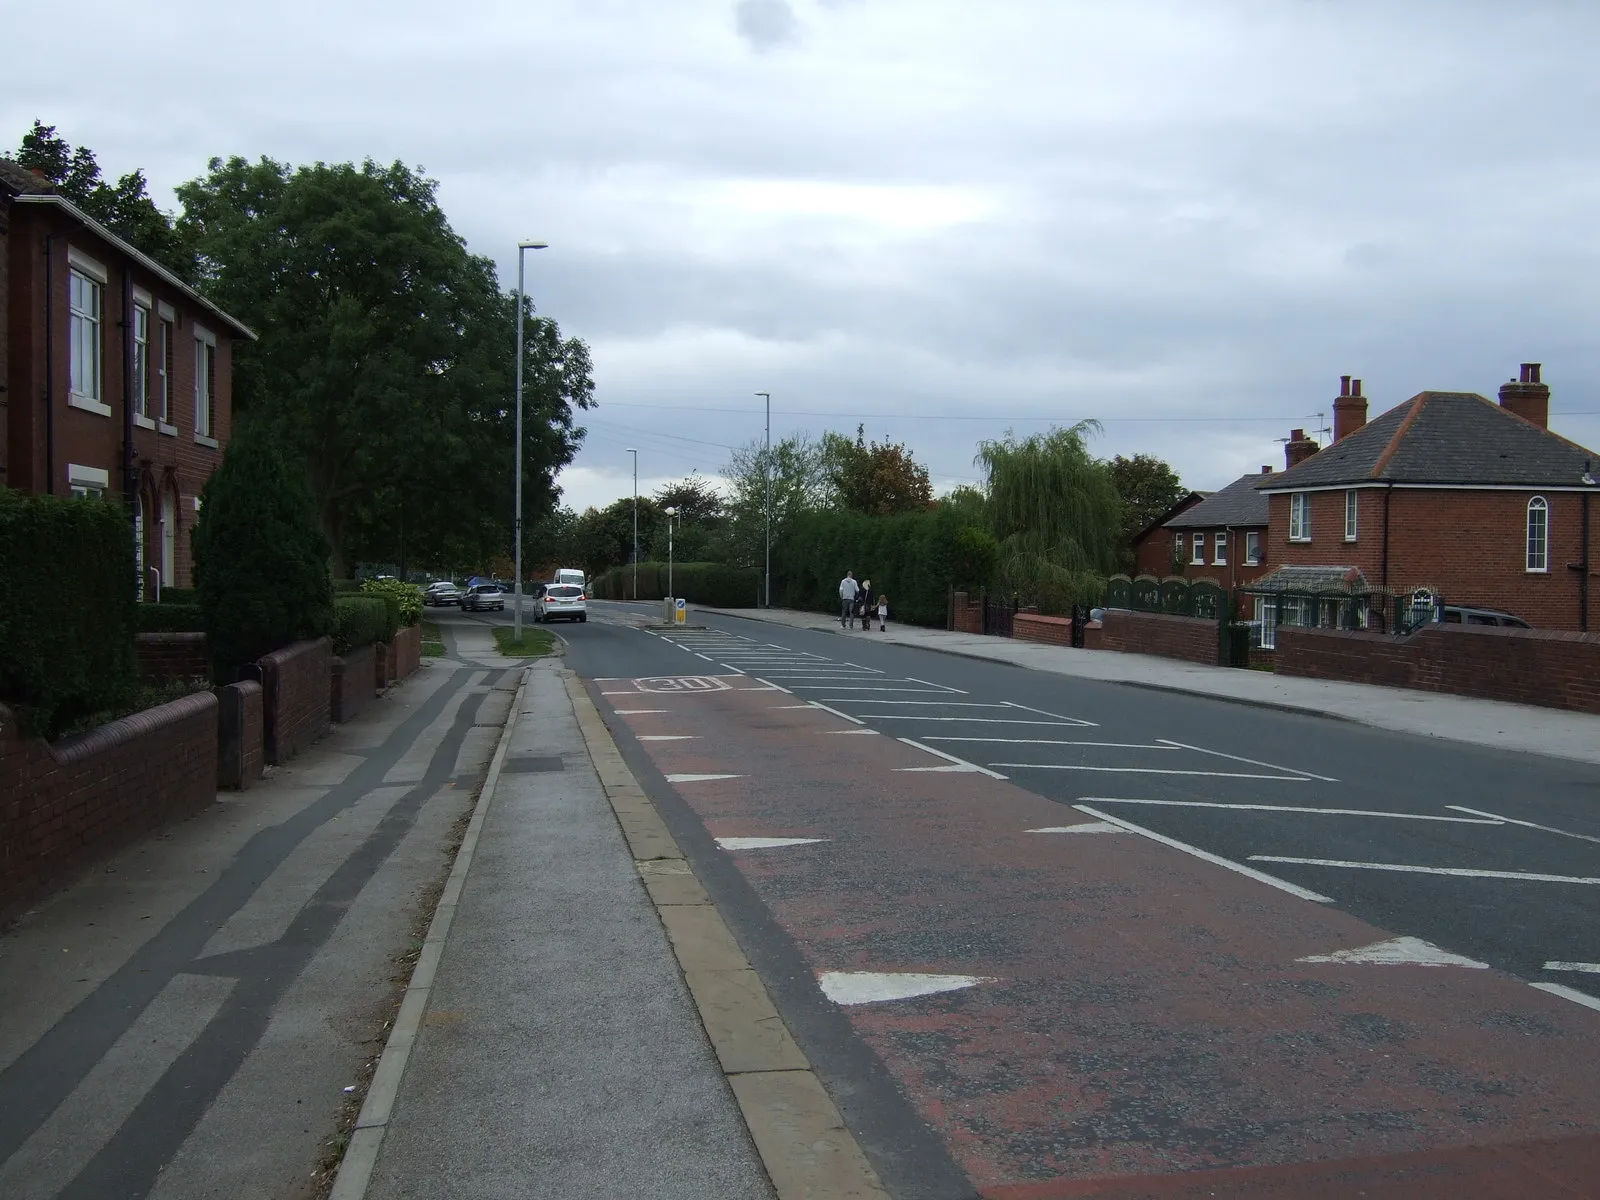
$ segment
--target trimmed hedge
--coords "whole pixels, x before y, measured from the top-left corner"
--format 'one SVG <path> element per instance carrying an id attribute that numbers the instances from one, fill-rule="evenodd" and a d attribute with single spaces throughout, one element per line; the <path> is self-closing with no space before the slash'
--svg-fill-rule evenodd
<path id="1" fill-rule="evenodd" d="M 51 738 L 90 715 L 120 706 L 131 694 L 137 680 L 134 644 L 138 584 L 131 522 L 120 502 L 23 495 L 0 487 L 0 700 L 12 708 L 25 731 Z"/>
<path id="2" fill-rule="evenodd" d="M 349 594 L 362 592 L 363 588 L 360 581 L 352 579 L 334 579 L 333 583 L 335 594 Z"/>
<path id="3" fill-rule="evenodd" d="M 136 627 L 139 632 L 195 632 L 204 630 L 203 614 L 198 604 L 190 603 L 146 603 L 136 606 Z"/>
<path id="4" fill-rule="evenodd" d="M 418 624 L 422 618 L 423 608 L 423 593 L 419 586 L 394 579 L 378 579 L 370 578 L 361 583 L 360 594 L 381 597 L 389 607 L 389 622 L 388 635 L 381 640 L 390 641 L 399 628 Z"/>
<path id="5" fill-rule="evenodd" d="M 671 583 L 678 595 L 691 603 L 723 608 L 754 607 L 759 603 L 761 572 L 754 568 L 736 567 L 718 563 L 678 563 L 671 566 Z M 669 572 L 667 563 L 640 563 L 638 571 L 638 596 L 633 597 L 633 565 L 629 564 L 611 569 L 588 583 L 589 595 L 597 599 L 624 599 L 659 600 L 665 598 Z"/>
<path id="6" fill-rule="evenodd" d="M 381 596 L 341 595 L 334 599 L 334 627 L 332 636 L 334 652 L 340 654 L 375 642 L 392 640 L 393 630 L 390 624 L 388 606 Z"/>
<path id="7" fill-rule="evenodd" d="M 162 587 L 160 593 L 159 603 L 163 605 L 193 605 L 199 603 L 194 588 Z"/>

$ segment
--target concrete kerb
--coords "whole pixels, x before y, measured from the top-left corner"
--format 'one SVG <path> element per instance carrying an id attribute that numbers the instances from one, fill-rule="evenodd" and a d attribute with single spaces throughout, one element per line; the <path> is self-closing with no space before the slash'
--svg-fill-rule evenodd
<path id="1" fill-rule="evenodd" d="M 331 1190 L 329 1200 L 360 1200 L 366 1194 L 409 1057 L 424 1015 L 451 924 L 503 766 L 522 705 L 529 672 L 525 668 L 466 831 L 428 929 L 417 961 L 349 1140 Z"/>
<path id="2" fill-rule="evenodd" d="M 581 682 L 569 670 L 562 673 L 589 753 L 636 861 L 636 869 L 658 913 L 705 1030 L 779 1200 L 888 1200 L 888 1195 L 776 1008 L 763 984 L 630 770 Z"/>

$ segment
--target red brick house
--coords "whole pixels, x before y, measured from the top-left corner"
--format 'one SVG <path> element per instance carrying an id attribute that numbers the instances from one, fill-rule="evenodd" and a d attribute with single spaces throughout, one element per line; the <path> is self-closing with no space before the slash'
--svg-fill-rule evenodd
<path id="1" fill-rule="evenodd" d="M 144 587 L 192 585 L 190 538 L 201 488 L 219 463 L 231 429 L 231 345 L 254 336 L 250 330 L 13 162 L 0 159 L 0 282 L 6 308 L 0 348 L 0 484 L 31 493 L 121 497 L 130 506 Z"/>
<path id="2" fill-rule="evenodd" d="M 1268 528 L 1268 499 L 1257 488 L 1264 474 L 1271 475 L 1271 467 L 1262 467 L 1262 474 L 1246 475 L 1164 522 L 1162 527 L 1169 539 L 1167 550 L 1170 560 L 1181 565 L 1180 573 L 1190 579 L 1211 579 L 1230 592 L 1253 582 L 1267 569 L 1265 556 Z"/>
<path id="3" fill-rule="evenodd" d="M 1212 493 L 1197 491 L 1189 491 L 1150 523 L 1133 538 L 1131 544 L 1134 575 L 1146 575 L 1164 577 L 1174 573 L 1174 559 L 1170 534 L 1164 527 L 1169 520 L 1205 501 Z"/>
<path id="4" fill-rule="evenodd" d="M 1345 378 L 1335 409 L 1332 443 L 1257 485 L 1269 504 L 1267 556 L 1276 569 L 1253 584 L 1268 601 L 1274 588 L 1305 591 L 1311 582 L 1369 596 L 1342 607 L 1356 624 L 1387 628 L 1387 595 L 1429 589 L 1446 604 L 1506 611 L 1541 629 L 1589 630 L 1596 610 L 1593 594 L 1600 560 L 1600 455 L 1549 431 L 1549 387 L 1540 379 L 1540 365 L 1530 363 L 1499 390 L 1499 404 L 1473 393 L 1422 392 L 1368 423 L 1360 383 Z M 1311 604 L 1286 598 L 1275 618 L 1286 624 L 1330 624 L 1341 610 L 1335 601 Z"/>

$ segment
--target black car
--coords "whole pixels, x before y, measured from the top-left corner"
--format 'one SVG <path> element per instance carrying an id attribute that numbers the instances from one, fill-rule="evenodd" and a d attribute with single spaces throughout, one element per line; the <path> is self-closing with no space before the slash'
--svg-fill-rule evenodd
<path id="1" fill-rule="evenodd" d="M 499 583 L 479 583 L 469 588 L 461 597 L 460 604 L 463 611 L 482 611 L 486 610 L 503 611 L 507 589 Z"/>

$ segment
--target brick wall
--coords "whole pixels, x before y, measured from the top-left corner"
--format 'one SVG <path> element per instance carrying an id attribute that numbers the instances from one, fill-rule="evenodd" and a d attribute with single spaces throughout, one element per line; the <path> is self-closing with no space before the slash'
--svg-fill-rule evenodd
<path id="1" fill-rule="evenodd" d="M 345 723 L 358 715 L 375 697 L 376 652 L 374 646 L 370 644 L 332 658 L 330 676 L 330 717 L 334 723 Z"/>
<path id="2" fill-rule="evenodd" d="M 1072 622 L 1070 618 L 1053 617 L 1019 612 L 1013 619 L 1013 637 L 1017 640 L 1035 642 L 1057 646 L 1070 647 L 1071 643 Z"/>
<path id="3" fill-rule="evenodd" d="M 245 790 L 261 777 L 264 766 L 264 727 L 263 690 L 260 683 L 245 681 L 214 689 L 219 703 L 218 723 L 217 787 L 232 790 Z"/>
<path id="4" fill-rule="evenodd" d="M 1215 620 L 1115 609 L 1106 609 L 1096 648 L 1154 655 L 1215 666 L 1218 661 L 1218 625 Z"/>
<path id="5" fill-rule="evenodd" d="M 12 912 L 67 880 L 74 871 L 168 821 L 192 813 L 214 799 L 217 770 L 217 700 L 211 693 L 198 693 L 108 724 L 54 744 L 21 736 L 11 710 L 0 704 L 0 777 L 8 781 L 0 802 L 0 915 Z"/>
<path id="6" fill-rule="evenodd" d="M 954 591 L 952 601 L 950 628 L 958 632 L 982 634 L 982 602 L 972 598 L 965 591 Z"/>
<path id="7" fill-rule="evenodd" d="M 143 679 L 205 678 L 210 676 L 211 663 L 205 635 L 198 632 L 148 632 L 136 634 L 135 649 L 139 673 Z"/>
<path id="8" fill-rule="evenodd" d="M 333 656 L 329 639 L 324 638 L 298 643 L 264 656 L 259 662 L 262 673 L 265 755 L 269 763 L 281 763 L 329 733 L 331 726 L 329 681 Z"/>
<path id="9" fill-rule="evenodd" d="M 1404 639 L 1376 633 L 1278 627 L 1274 660 L 1276 673 L 1417 689 L 1600 714 L 1600 635 L 1548 630 L 1429 626 Z"/>
<path id="10" fill-rule="evenodd" d="M 387 670 L 391 681 L 398 681 L 408 677 L 419 669 L 421 661 L 421 633 L 419 625 L 403 627 L 397 631 L 395 638 L 389 645 Z"/>

